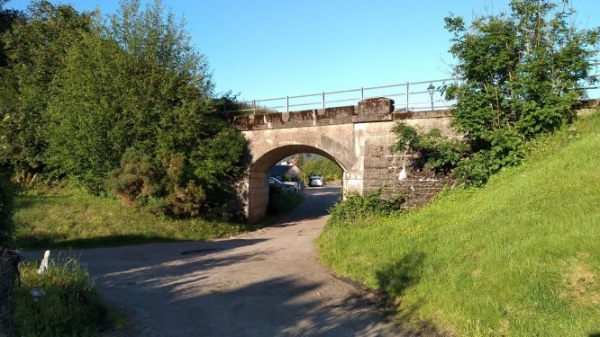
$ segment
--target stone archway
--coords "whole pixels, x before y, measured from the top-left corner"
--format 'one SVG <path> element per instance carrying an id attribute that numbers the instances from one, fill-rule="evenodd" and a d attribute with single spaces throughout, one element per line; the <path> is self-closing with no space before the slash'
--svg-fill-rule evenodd
<path id="1" fill-rule="evenodd" d="M 321 155 L 337 163 L 344 171 L 343 183 L 344 193 L 355 192 L 359 194 L 384 187 L 391 194 L 403 191 L 410 195 L 409 200 L 419 200 L 418 193 L 428 195 L 442 186 L 436 181 L 424 180 L 415 172 L 410 172 L 409 179 L 399 181 L 398 176 L 406 160 L 391 149 L 397 138 L 392 131 L 394 125 L 399 122 L 405 123 L 415 127 L 422 132 L 437 128 L 447 135 L 454 134 L 449 125 L 451 115 L 449 111 L 411 112 L 394 112 L 393 101 L 385 98 L 375 98 L 362 101 L 356 106 L 350 106 L 285 113 L 273 113 L 258 115 L 243 115 L 233 121 L 236 127 L 243 132 L 248 142 L 252 158 L 247 177 L 241 192 L 245 201 L 245 213 L 249 222 L 258 221 L 266 214 L 269 190 L 268 183 L 268 169 L 279 160 L 291 155 L 301 153 L 313 153 Z"/>
<path id="2" fill-rule="evenodd" d="M 328 132 L 316 134 L 312 132 L 307 136 L 307 131 L 317 131 L 310 129 L 303 130 L 304 137 L 300 137 L 296 132 L 275 135 L 267 130 L 257 135 L 255 130 L 252 135 L 245 135 L 250 142 L 253 159 L 248 171 L 247 183 L 245 187 L 247 196 L 246 211 L 248 222 L 255 222 L 266 215 L 269 198 L 268 171 L 274 165 L 283 158 L 296 154 L 309 153 L 320 155 L 332 161 L 338 165 L 345 171 L 357 165 L 357 159 L 353 152 L 352 147 L 340 143 L 328 136 Z M 273 138 L 277 138 L 278 147 L 272 142 Z M 354 137 L 346 137 L 351 139 Z"/>

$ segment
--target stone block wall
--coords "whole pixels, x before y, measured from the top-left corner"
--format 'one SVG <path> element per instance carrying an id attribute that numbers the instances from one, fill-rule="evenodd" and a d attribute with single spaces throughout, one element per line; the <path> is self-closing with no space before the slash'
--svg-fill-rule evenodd
<path id="1" fill-rule="evenodd" d="M 265 216 L 267 211 L 269 195 L 268 172 L 260 172 L 254 171 L 249 174 L 248 189 L 246 199 L 247 200 L 246 207 L 246 218 L 249 223 L 253 223 L 259 220 Z"/>
<path id="2" fill-rule="evenodd" d="M 274 113 L 236 116 L 233 121 L 234 126 L 242 131 L 269 129 L 275 129 L 340 124 L 375 121 L 392 120 L 392 112 L 394 108 L 394 101 L 386 98 L 373 98 L 359 102 L 357 106 L 353 105 L 327 108 L 323 109 L 315 109 L 284 113 Z"/>
<path id="3" fill-rule="evenodd" d="M 383 115 L 392 113 L 394 110 L 394 101 L 390 99 L 382 97 L 377 98 L 373 98 L 364 100 L 359 102 L 357 107 L 357 111 L 358 115 Z"/>
<path id="4" fill-rule="evenodd" d="M 363 190 L 363 194 L 382 188 L 384 197 L 389 197 L 402 193 L 407 195 L 407 200 L 404 206 L 409 209 L 420 207 L 428 202 L 447 185 L 453 183 L 452 177 L 438 176 L 426 171 L 421 172 L 413 170 L 411 166 L 414 157 L 408 154 L 405 159 L 403 154 L 394 152 L 392 147 L 397 137 L 390 131 L 395 122 L 381 123 L 369 124 L 364 136 Z M 407 173 L 407 178 L 401 182 L 398 178 L 403 166 Z"/>
<path id="5" fill-rule="evenodd" d="M 428 171 L 417 171 L 412 169 L 411 165 L 413 158 L 407 155 L 406 162 L 401 154 L 387 154 L 383 153 L 379 154 L 377 150 L 371 150 L 365 158 L 364 177 L 363 183 L 364 187 L 364 194 L 383 187 L 382 194 L 385 197 L 390 197 L 401 193 L 406 195 L 407 199 L 404 207 L 408 209 L 412 209 L 420 207 L 427 203 L 441 191 L 444 187 L 453 183 L 452 177 L 442 176 L 437 176 Z M 399 175 L 403 167 L 403 162 L 408 177 L 400 182 Z"/>

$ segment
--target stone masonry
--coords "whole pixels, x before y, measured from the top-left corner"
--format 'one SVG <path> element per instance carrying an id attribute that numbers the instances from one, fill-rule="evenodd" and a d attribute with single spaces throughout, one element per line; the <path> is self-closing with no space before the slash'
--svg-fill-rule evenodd
<path id="1" fill-rule="evenodd" d="M 457 136 L 450 126 L 451 116 L 450 111 L 394 112 L 394 101 L 386 98 L 374 98 L 361 101 L 355 106 L 348 106 L 283 113 L 275 113 L 239 116 L 234 121 L 235 126 L 242 131 L 249 142 L 252 159 L 247 178 L 240 193 L 245 198 L 245 211 L 249 222 L 257 221 L 265 215 L 268 202 L 268 169 L 278 161 L 288 156 L 300 153 L 313 153 L 321 155 L 335 162 L 344 170 L 343 185 L 344 193 L 363 193 L 384 187 L 384 194 L 406 193 L 408 197 L 406 207 L 412 208 L 424 204 L 440 191 L 450 180 L 411 170 L 412 155 L 408 154 L 396 153 L 391 149 L 397 138 L 392 131 L 393 126 L 399 122 L 408 124 L 423 132 L 436 128 L 449 138 Z M 584 114 L 589 111 L 596 111 L 599 100 L 582 101 L 579 113 Z M 407 178 L 401 181 L 397 178 L 403 167 L 408 171 Z"/>
<path id="2" fill-rule="evenodd" d="M 273 113 L 256 115 L 240 116 L 233 121 L 236 127 L 242 131 L 249 142 L 252 160 L 242 194 L 246 197 L 245 211 L 249 222 L 255 222 L 265 215 L 268 202 L 268 169 L 278 161 L 290 155 L 301 153 L 313 153 L 321 155 L 335 162 L 344 170 L 343 185 L 344 193 L 356 193 L 360 194 L 383 187 L 386 194 L 403 192 L 409 195 L 407 205 L 413 207 L 423 203 L 443 187 L 448 181 L 410 171 L 410 158 L 394 152 L 392 148 L 397 136 L 391 131 L 396 122 L 406 123 L 424 132 L 437 128 L 450 137 L 455 135 L 449 126 L 450 118 L 450 111 L 434 111 L 413 113 L 401 112 L 394 112 L 394 101 L 386 98 L 375 98 L 359 102 L 357 106 L 349 106 L 284 113 Z M 398 176 L 404 165 L 409 172 L 407 180 L 399 181 Z"/>

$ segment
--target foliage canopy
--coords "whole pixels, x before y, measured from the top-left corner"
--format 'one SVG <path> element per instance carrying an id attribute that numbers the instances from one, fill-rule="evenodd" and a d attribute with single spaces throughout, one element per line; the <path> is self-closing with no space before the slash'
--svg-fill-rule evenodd
<path id="1" fill-rule="evenodd" d="M 563 124 L 572 122 L 575 117 L 575 107 L 585 95 L 581 85 L 587 80 L 592 58 L 596 53 L 599 29 L 579 30 L 573 25 L 575 12 L 570 1 L 530 0 L 513 0 L 510 4 L 510 12 L 476 18 L 468 28 L 463 18 L 452 16 L 445 18 L 446 29 L 453 35 L 450 51 L 458 61 L 453 71 L 461 81 L 445 88 L 446 98 L 457 102 L 453 110 L 453 122 L 458 131 L 465 134 L 473 152 L 471 156 L 459 164 L 459 173 L 466 179 L 478 184 L 484 183 L 489 175 L 506 166 L 517 164 L 523 159 L 523 144 L 540 134 L 554 131 Z"/>
<path id="2" fill-rule="evenodd" d="M 453 108 L 453 125 L 457 131 L 465 135 L 464 146 L 445 140 L 437 134 L 418 135 L 408 127 L 399 125 L 395 130 L 399 138 L 396 151 L 404 151 L 407 146 L 419 153 L 421 161 L 434 170 L 446 172 L 453 170 L 460 179 L 475 185 L 483 185 L 492 174 L 505 167 L 519 164 L 525 156 L 524 144 L 541 134 L 552 132 L 565 123 L 571 123 L 576 117 L 576 107 L 585 96 L 584 84 L 596 82 L 595 78 L 588 76 L 592 60 L 595 55 L 600 29 L 580 30 L 574 24 L 575 9 L 571 7 L 571 1 L 531 0 L 511 0 L 509 13 L 477 17 L 467 28 L 464 18 L 451 15 L 445 18 L 445 27 L 452 35 L 450 51 L 457 61 L 452 74 L 460 80 L 443 88 L 447 99 L 457 101 Z"/>
<path id="3" fill-rule="evenodd" d="M 2 35 L 8 61 L 0 73 L 7 79 L 0 84 L 0 164 L 14 171 L 21 182 L 30 182 L 38 173 L 50 179 L 75 181 L 96 193 L 111 192 L 132 204 L 145 205 L 152 201 L 154 211 L 181 216 L 215 213 L 215 209 L 225 210 L 221 205 L 235 202 L 235 183 L 244 172 L 246 163 L 245 138 L 228 124 L 219 108 L 220 100 L 213 97 L 213 85 L 206 58 L 192 47 L 184 22 L 180 22 L 156 0 L 142 8 L 139 0 L 122 0 L 119 12 L 104 19 L 97 12 L 79 13 L 68 5 L 55 6 L 46 1 L 34 1 L 25 16 Z"/>

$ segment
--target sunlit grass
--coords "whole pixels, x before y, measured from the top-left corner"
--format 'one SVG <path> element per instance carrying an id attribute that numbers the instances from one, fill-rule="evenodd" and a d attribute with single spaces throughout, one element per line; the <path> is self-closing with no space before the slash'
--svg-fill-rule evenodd
<path id="1" fill-rule="evenodd" d="M 126 328 L 126 323 L 122 314 L 116 311 L 103 302 L 94 289 L 86 269 L 74 257 L 62 255 L 50 260 L 49 267 L 43 275 L 36 273 L 40 261 L 23 263 L 20 265 L 21 282 L 16 289 L 16 316 L 17 336 L 99 336 L 103 331 Z M 39 296 L 35 297 L 31 294 L 32 289 L 37 289 Z"/>
<path id="2" fill-rule="evenodd" d="M 600 114 L 596 114 L 538 142 L 533 155 L 522 167 L 505 170 L 491 180 L 485 188 L 468 190 L 456 189 L 448 192 L 427 207 L 409 214 L 392 218 L 381 218 L 378 224 L 364 227 L 358 224 L 329 224 L 319 240 L 322 259 L 340 274 L 355 279 L 369 287 L 383 289 L 389 296 L 397 299 L 399 315 L 414 320 L 428 321 L 439 329 L 460 336 L 586 336 L 600 332 L 600 201 Z"/>
<path id="3" fill-rule="evenodd" d="M 77 247 L 78 248 L 123 245 L 162 241 L 205 240 L 234 235 L 243 230 L 243 226 L 239 224 L 198 219 L 178 220 L 155 216 L 122 204 L 117 200 L 111 198 L 94 196 L 74 189 L 67 189 L 52 193 L 26 192 L 17 197 L 14 219 L 16 226 L 16 240 L 19 247 L 24 248 Z"/>

